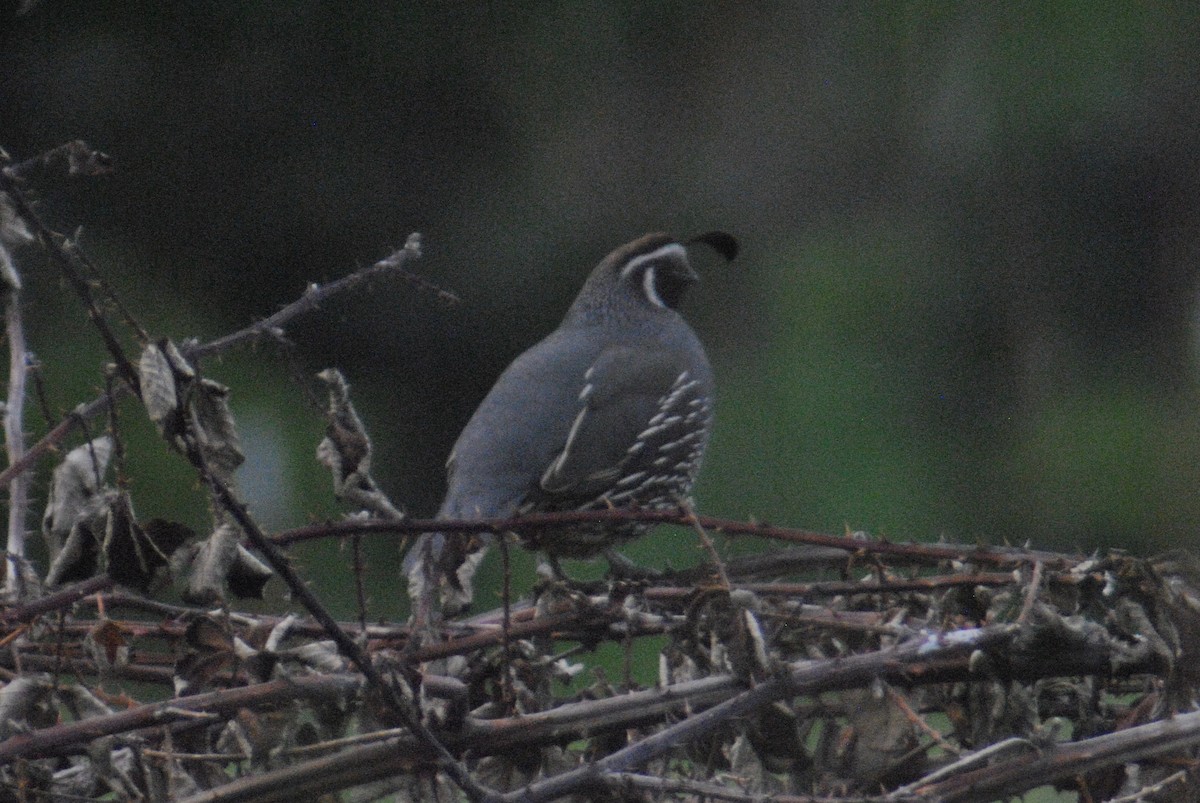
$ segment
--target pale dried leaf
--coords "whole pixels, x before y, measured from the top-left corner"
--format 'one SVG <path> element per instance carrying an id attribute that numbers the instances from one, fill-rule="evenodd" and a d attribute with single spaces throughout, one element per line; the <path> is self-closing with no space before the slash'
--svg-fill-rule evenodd
<path id="1" fill-rule="evenodd" d="M 263 649 L 274 652 L 278 652 L 281 648 L 282 643 L 286 639 L 297 620 L 296 614 L 289 613 L 271 629 L 263 645 Z"/>
<path id="2" fill-rule="evenodd" d="M 741 733 L 728 749 L 728 757 L 730 768 L 730 773 L 735 777 L 738 787 L 747 792 L 756 793 L 764 791 L 765 785 L 765 771 L 757 753 L 746 735 Z"/>
<path id="3" fill-rule="evenodd" d="M 262 590 L 266 583 L 273 575 L 272 569 L 243 546 L 239 544 L 237 550 L 234 563 L 229 572 L 228 582 L 231 592 L 236 596 L 244 598 L 248 597 L 257 598 L 262 598 Z"/>
<path id="4" fill-rule="evenodd" d="M 18 213 L 9 194 L 0 191 L 0 244 L 9 245 L 22 245 L 31 243 L 36 239 L 24 220 Z"/>
<path id="5" fill-rule="evenodd" d="M 87 688 L 79 684 L 75 683 L 65 687 L 64 692 L 70 695 L 74 709 L 82 719 L 112 714 L 114 709 L 103 701 Z"/>
<path id="6" fill-rule="evenodd" d="M 91 502 L 99 491 L 113 450 L 113 440 L 109 435 L 104 435 L 71 450 L 53 472 L 46 508 L 43 517 L 43 531 L 53 560 L 62 548 L 65 540 L 78 522 L 95 516 L 98 511 Z"/>
<path id="7" fill-rule="evenodd" d="M 228 404 L 229 388 L 211 380 L 202 377 L 191 389 L 188 408 L 193 433 L 207 465 L 216 477 L 227 483 L 231 481 L 235 470 L 245 460 L 233 417 Z"/>
<path id="8" fill-rule="evenodd" d="M 10 247 L 25 245 L 33 242 L 35 238 L 24 220 L 16 211 L 11 196 L 0 191 L 0 280 L 10 289 L 20 291 L 22 284 Z"/>
<path id="9" fill-rule="evenodd" d="M 45 582 L 46 586 L 53 587 L 69 582 L 86 579 L 94 575 L 101 567 L 101 559 L 106 543 L 105 535 L 108 529 L 109 510 L 119 492 L 106 490 L 88 500 L 67 536 L 60 550 L 51 563 Z"/>
<path id="10" fill-rule="evenodd" d="M 326 412 L 327 424 L 326 437 L 320 442 L 317 452 L 318 461 L 329 469 L 333 475 L 335 490 L 340 496 L 348 479 L 354 475 L 369 475 L 372 449 L 371 442 L 362 422 L 349 398 L 349 386 L 342 374 L 334 369 L 326 369 L 317 375 L 326 384 L 329 396 L 329 405 Z"/>
<path id="11" fill-rule="evenodd" d="M 148 416 L 155 425 L 162 436 L 172 441 L 178 427 L 179 414 L 179 400 L 175 373 L 164 349 L 157 344 L 151 343 L 144 348 L 139 361 L 139 381 L 142 399 Z"/>
<path id="12" fill-rule="evenodd" d="M 36 727 L 47 712 L 40 710 L 54 688 L 51 678 L 48 674 L 27 672 L 5 684 L 0 690 L 0 739 L 6 738 L 27 727 Z"/>
<path id="13" fill-rule="evenodd" d="M 294 661 L 317 672 L 330 673 L 345 671 L 347 664 L 346 660 L 338 651 L 336 645 L 332 640 L 312 642 L 295 648 L 279 651 L 279 658 Z"/>
<path id="14" fill-rule="evenodd" d="M 901 760 L 914 761 L 910 753 L 916 744 L 914 726 L 905 713 L 887 694 L 878 695 L 867 689 L 845 692 L 848 708 L 848 721 L 854 730 L 855 744 L 851 766 L 846 769 L 852 777 L 864 782 L 873 782 L 895 768 Z"/>
<path id="15" fill-rule="evenodd" d="M 28 603 L 40 598 L 44 591 L 42 581 L 38 571 L 32 562 L 26 558 L 9 554 L 8 560 L 13 572 L 12 581 L 3 588 L 3 602 L 10 605 Z"/>
<path id="16" fill-rule="evenodd" d="M 88 758 L 80 757 L 73 757 L 68 767 L 54 772 L 47 789 L 54 800 L 86 800 L 91 798 L 91 792 L 95 789 L 98 778 L 89 754 Z"/>
<path id="17" fill-rule="evenodd" d="M 224 599 L 224 591 L 229 573 L 238 555 L 239 543 L 239 532 L 236 527 L 230 524 L 223 524 L 201 543 L 189 568 L 187 587 L 183 594 L 185 600 L 198 604 L 214 604 Z"/>
<path id="18" fill-rule="evenodd" d="M 22 282 L 16 266 L 16 262 L 8 246 L 0 241 L 0 279 L 10 290 L 17 291 L 22 290 Z"/>

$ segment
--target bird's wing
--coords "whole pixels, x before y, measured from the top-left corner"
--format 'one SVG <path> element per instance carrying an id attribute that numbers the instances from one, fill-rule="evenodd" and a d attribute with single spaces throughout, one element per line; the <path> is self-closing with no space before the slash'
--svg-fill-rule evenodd
<path id="1" fill-rule="evenodd" d="M 544 471 L 539 489 L 552 496 L 580 497 L 604 494 L 621 478 L 643 470 L 652 471 L 656 449 L 672 437 L 694 427 L 692 421 L 684 422 L 683 417 L 662 409 L 676 404 L 705 419 L 699 436 L 708 423 L 707 377 L 691 377 L 679 355 L 668 351 L 655 352 L 623 346 L 607 347 L 587 370 L 579 399 L 579 407 L 563 446 Z"/>

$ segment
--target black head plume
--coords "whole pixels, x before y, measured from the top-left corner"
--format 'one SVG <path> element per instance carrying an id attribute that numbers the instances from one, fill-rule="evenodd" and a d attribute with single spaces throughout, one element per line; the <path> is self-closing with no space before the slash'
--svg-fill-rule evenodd
<path id="1" fill-rule="evenodd" d="M 739 243 L 735 237 L 723 231 L 711 231 L 693 237 L 688 243 L 702 243 L 708 246 L 728 261 L 732 261 L 737 256 L 739 249 Z"/>

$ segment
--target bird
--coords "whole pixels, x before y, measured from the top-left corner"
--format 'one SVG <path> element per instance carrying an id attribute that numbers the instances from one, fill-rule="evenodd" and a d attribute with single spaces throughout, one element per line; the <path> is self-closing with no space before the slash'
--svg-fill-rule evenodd
<path id="1" fill-rule="evenodd" d="M 506 517 L 530 512 L 583 511 L 611 508 L 674 509 L 687 499 L 700 467 L 713 423 L 714 375 L 702 343 L 678 310 L 687 289 L 699 279 L 688 260 L 687 245 L 703 243 L 731 262 L 739 249 L 735 237 L 715 230 L 683 242 L 662 232 L 649 233 L 611 251 L 593 269 L 556 330 L 517 357 L 499 377 L 459 435 L 447 461 L 447 491 L 436 518 L 444 520 Z M 428 533 L 421 535 L 404 560 L 410 596 L 431 606 L 434 587 L 440 587 L 443 612 L 463 610 L 472 601 L 471 579 L 491 534 L 473 540 Z M 521 545 L 546 554 L 558 574 L 558 558 L 593 558 L 646 532 L 647 523 L 609 521 L 522 531 Z"/>

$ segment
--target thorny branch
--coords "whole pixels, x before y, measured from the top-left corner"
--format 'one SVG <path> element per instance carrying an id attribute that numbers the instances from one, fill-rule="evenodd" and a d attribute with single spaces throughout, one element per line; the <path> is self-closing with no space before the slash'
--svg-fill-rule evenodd
<path id="1" fill-rule="evenodd" d="M 422 720 L 420 713 L 412 708 L 400 695 L 394 685 L 387 682 L 374 664 L 370 655 L 343 630 L 287 559 L 254 522 L 244 505 L 200 460 L 197 465 L 223 508 L 233 516 L 249 540 L 267 560 L 273 569 L 288 586 L 289 590 L 321 625 L 324 630 L 335 642 L 339 651 L 351 660 L 373 690 L 382 696 L 388 706 L 423 745 L 435 753 L 442 769 L 448 773 L 458 786 L 474 800 L 484 800 L 490 795 L 456 759 Z"/>
<path id="2" fill-rule="evenodd" d="M 27 234 L 27 228 L 5 225 L 0 228 L 0 261 L 4 262 L 0 290 L 3 297 L 6 337 L 9 347 L 9 371 L 7 392 L 3 415 L 3 425 L 7 463 L 11 465 L 24 457 L 26 451 L 24 416 L 29 358 L 21 310 L 21 281 L 9 245 L 15 234 Z M 10 593 L 16 593 L 16 585 L 19 580 L 19 568 L 16 560 L 25 557 L 25 533 L 28 510 L 29 477 L 22 474 L 13 476 L 7 483 L 9 504 L 7 534 L 7 552 L 11 559 L 5 561 L 4 586 Z M 8 200 L 0 200 L 0 216 L 7 217 Z"/>
<path id="3" fill-rule="evenodd" d="M 265 319 L 209 342 L 184 344 L 183 353 L 191 360 L 215 356 L 266 337 L 278 338 L 283 336 L 285 326 L 297 317 L 317 309 L 325 302 L 372 279 L 388 275 L 398 275 L 421 290 L 433 293 L 441 300 L 452 303 L 458 300 L 454 294 L 438 287 L 408 269 L 412 261 L 420 255 L 420 236 L 413 233 L 401 248 L 379 261 L 325 285 L 310 285 L 300 297 Z M 5 188 L 20 197 L 19 188 L 13 179 L 25 179 L 39 166 L 51 166 L 64 161 L 72 175 L 101 175 L 111 171 L 111 158 L 76 140 L 41 155 L 1 170 Z M 109 407 L 110 395 L 104 394 L 87 403 L 81 404 L 21 456 L 0 472 L 0 485 L 5 485 L 31 468 L 36 461 L 68 438 L 82 422 L 103 414 Z M 36 218 L 31 207 L 23 199 L 16 211 L 24 221 L 28 215 L 45 248 L 77 278 L 96 272 L 89 264 L 77 265 L 83 253 Z M 111 351 L 121 354 L 121 348 L 114 337 L 105 337 Z M 119 393 L 125 394 L 136 388 L 136 384 L 121 386 Z M 127 380 L 131 374 L 122 372 Z"/>
<path id="4" fill-rule="evenodd" d="M 1079 556 L 1011 547 L 934 543 L 903 543 L 856 536 L 838 536 L 799 529 L 692 514 L 686 510 L 653 510 L 613 508 L 601 510 L 531 513 L 507 518 L 456 520 L 407 519 L 402 521 L 352 520 L 310 525 L 278 533 L 272 538 L 277 544 L 286 545 L 309 540 L 360 534 L 417 534 L 434 530 L 452 536 L 486 532 L 507 533 L 555 525 L 562 526 L 598 522 L 641 522 L 696 527 L 734 537 L 748 536 L 837 551 L 843 555 L 877 555 L 932 564 L 944 561 L 960 561 L 1009 568 L 1041 562 L 1056 568 L 1070 567 L 1079 560 Z M 819 557 L 826 561 L 830 554 L 824 551 Z"/>
<path id="5" fill-rule="evenodd" d="M 687 796 L 727 800 L 834 801 L 987 800 L 1058 782 L 1096 799 L 1196 786 L 1164 757 L 1190 765 L 1199 742 L 1200 606 L 1194 559 L 1178 555 L 1153 560 L 971 545 L 903 543 L 670 511 L 609 510 L 472 521 L 404 520 L 389 500 L 338 492 L 343 501 L 374 514 L 269 535 L 255 522 L 231 480 L 240 456 L 225 389 L 198 376 L 194 363 L 234 347 L 283 335 L 283 326 L 332 297 L 377 276 L 396 273 L 425 291 L 431 287 L 407 269 L 420 250 L 416 235 L 387 259 L 319 288 L 250 327 L 205 344 L 153 341 L 123 312 L 144 352 L 140 361 L 128 357 L 93 294 L 98 271 L 75 243 L 48 229 L 21 195 L 21 184 L 46 166 L 91 175 L 111 169 L 107 156 L 71 142 L 41 157 L 3 169 L 0 190 L 16 217 L 60 267 L 111 353 L 126 394 L 137 395 L 166 440 L 191 462 L 211 495 L 215 531 L 189 560 L 225 570 L 252 547 L 312 618 L 231 610 L 216 582 L 204 607 L 174 604 L 111 586 L 125 563 L 187 567 L 175 551 L 186 536 L 170 523 L 137 520 L 129 491 L 102 482 L 114 430 L 65 456 L 54 479 L 78 504 L 59 503 L 47 518 L 70 533 L 81 558 L 60 589 L 0 609 L 0 781 L 43 796 L 248 801 L 309 799 L 357 786 L 359 799 L 385 796 L 519 802 L 606 795 Z M 336 622 L 282 550 L 300 541 L 346 536 L 497 533 L 629 519 L 678 526 L 673 538 L 701 539 L 698 563 L 644 581 L 542 582 L 505 609 L 438 624 L 440 636 L 408 649 L 409 629 L 401 623 Z M 342 484 L 382 495 L 369 476 L 369 439 L 341 381 L 343 425 L 325 455 Z M 600 668 L 573 662 L 606 643 L 658 653 L 658 675 L 614 686 Z M 37 460 L 111 403 L 108 395 L 81 407 L 33 447 L 13 451 L 0 483 L 21 479 Z M 775 543 L 773 552 L 727 559 L 710 534 Z M 991 752 L 1006 743 L 1021 746 L 1017 753 Z"/>
<path id="6" fill-rule="evenodd" d="M 230 335 L 217 338 L 207 343 L 185 346 L 183 352 L 190 359 L 199 359 L 223 353 L 233 348 L 268 337 L 280 337 L 285 325 L 298 316 L 319 309 L 321 304 L 333 297 L 383 275 L 397 275 L 420 289 L 433 293 L 444 302 L 457 303 L 458 299 L 454 294 L 438 287 L 408 270 L 408 265 L 421 255 L 421 242 L 419 234 L 414 233 L 409 236 L 404 246 L 378 262 L 325 285 L 310 284 L 302 296 L 267 318 Z"/>

